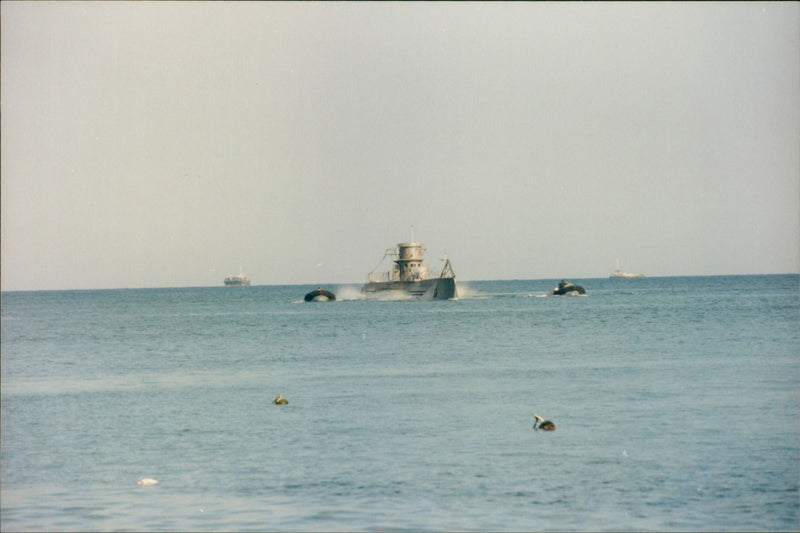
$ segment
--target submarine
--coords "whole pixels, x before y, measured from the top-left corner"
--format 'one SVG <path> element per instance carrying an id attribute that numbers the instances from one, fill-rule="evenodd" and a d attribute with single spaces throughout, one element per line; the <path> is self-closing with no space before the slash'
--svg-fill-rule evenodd
<path id="1" fill-rule="evenodd" d="M 391 271 L 378 274 L 371 272 L 367 275 L 367 280 L 361 289 L 362 294 L 369 298 L 391 298 L 396 296 L 421 300 L 446 300 L 458 298 L 455 273 L 449 259 L 443 258 L 445 262 L 444 267 L 438 277 L 430 277 L 430 265 L 423 263 L 423 243 L 411 242 L 398 243 L 396 248 L 387 249 L 384 254 L 384 259 L 388 256 L 394 258 Z"/>

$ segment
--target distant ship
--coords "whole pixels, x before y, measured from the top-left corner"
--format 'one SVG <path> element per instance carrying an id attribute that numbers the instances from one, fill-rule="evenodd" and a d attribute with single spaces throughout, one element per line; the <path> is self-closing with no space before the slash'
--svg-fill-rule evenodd
<path id="1" fill-rule="evenodd" d="M 229 276 L 224 279 L 224 284 L 227 286 L 250 286 L 250 279 L 242 273 L 242 270 L 240 266 L 240 274 L 236 275 Z"/>
<path id="2" fill-rule="evenodd" d="M 375 276 L 372 271 L 368 274 L 366 283 L 360 291 L 367 296 L 376 296 L 397 294 L 403 296 L 408 296 L 423 300 L 446 300 L 458 297 L 455 279 L 455 274 L 448 258 L 444 257 L 445 264 L 439 276 L 434 278 L 429 277 L 429 265 L 423 263 L 423 244 L 418 242 L 407 242 L 398 244 L 396 249 L 387 249 L 383 257 L 391 256 L 398 258 L 393 261 L 392 270 Z"/>
<path id="3" fill-rule="evenodd" d="M 619 259 L 617 259 L 617 267 L 609 276 L 609 278 L 642 278 L 645 276 L 642 274 L 628 273 L 620 269 Z"/>

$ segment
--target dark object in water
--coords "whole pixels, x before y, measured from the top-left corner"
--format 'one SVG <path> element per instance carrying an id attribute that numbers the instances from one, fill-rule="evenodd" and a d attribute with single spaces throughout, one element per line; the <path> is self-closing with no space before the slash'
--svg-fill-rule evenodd
<path id="1" fill-rule="evenodd" d="M 546 431 L 554 431 L 556 428 L 555 424 L 548 420 L 543 420 L 538 414 L 534 414 L 535 420 L 533 427 L 533 429 L 538 430 L 540 429 Z M 537 428 L 537 423 L 539 424 Z"/>
<path id="2" fill-rule="evenodd" d="M 318 288 L 306 294 L 304 298 L 305 302 L 318 301 L 335 301 L 336 299 L 335 294 L 327 290 L 318 287 Z"/>
<path id="3" fill-rule="evenodd" d="M 273 400 L 272 404 L 279 405 L 287 405 L 289 401 L 285 399 L 282 395 L 278 394 L 275 399 L 276 400 Z"/>
<path id="4" fill-rule="evenodd" d="M 552 289 L 548 294 L 553 295 L 563 296 L 582 295 L 586 293 L 584 287 L 567 282 L 563 279 L 556 288 Z"/>

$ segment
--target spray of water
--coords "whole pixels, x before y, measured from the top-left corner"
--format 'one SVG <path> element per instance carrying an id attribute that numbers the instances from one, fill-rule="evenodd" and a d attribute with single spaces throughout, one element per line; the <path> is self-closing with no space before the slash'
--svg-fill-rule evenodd
<path id="1" fill-rule="evenodd" d="M 473 299 L 479 297 L 478 292 L 472 287 L 466 283 L 462 282 L 458 282 L 457 287 L 458 299 Z"/>
<path id="2" fill-rule="evenodd" d="M 335 292 L 338 300 L 342 301 L 355 300 L 360 300 L 364 299 L 359 287 L 354 285 L 344 285 L 338 287 Z"/>

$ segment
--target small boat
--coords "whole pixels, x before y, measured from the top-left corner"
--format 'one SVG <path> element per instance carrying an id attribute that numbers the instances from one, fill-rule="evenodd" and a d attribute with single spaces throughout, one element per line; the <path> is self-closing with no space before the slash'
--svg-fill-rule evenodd
<path id="1" fill-rule="evenodd" d="M 240 272 L 238 275 L 234 275 L 226 277 L 224 281 L 225 286 L 250 286 L 250 279 L 242 273 L 242 270 L 240 266 Z"/>
<path id="2" fill-rule="evenodd" d="M 384 256 L 384 260 L 387 256 L 396 257 L 393 261 L 392 270 L 375 276 L 373 271 L 368 274 L 366 284 L 362 287 L 361 292 L 368 297 L 377 297 L 397 295 L 422 300 L 446 300 L 458 297 L 454 271 L 450 262 L 446 257 L 442 259 L 445 263 L 440 275 L 433 278 L 429 276 L 429 265 L 423 263 L 423 245 L 419 242 L 413 242 L 413 235 L 412 242 L 398 243 L 396 249 L 386 249 Z"/>
<path id="3" fill-rule="evenodd" d="M 321 287 L 316 288 L 318 289 L 313 290 L 305 295 L 304 300 L 307 302 L 316 301 L 320 302 L 331 301 L 335 301 L 336 297 L 334 293 L 330 291 L 326 290 Z"/>
<path id="4" fill-rule="evenodd" d="M 548 295 L 553 296 L 575 296 L 584 295 L 586 292 L 584 287 L 562 280 L 557 287 L 548 292 Z"/>
<path id="5" fill-rule="evenodd" d="M 636 274 L 623 271 L 620 267 L 619 260 L 617 258 L 617 267 L 609 276 L 609 278 L 641 278 L 645 276 L 642 274 Z"/>

